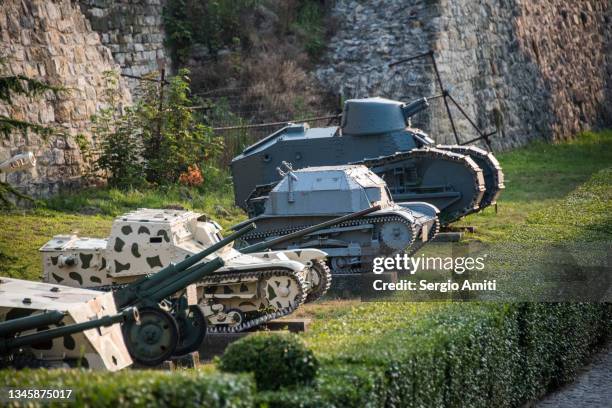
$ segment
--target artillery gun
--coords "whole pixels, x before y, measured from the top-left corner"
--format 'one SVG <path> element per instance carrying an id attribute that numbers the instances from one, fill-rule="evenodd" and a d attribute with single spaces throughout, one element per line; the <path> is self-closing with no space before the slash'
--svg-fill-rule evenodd
<path id="1" fill-rule="evenodd" d="M 252 218 L 262 213 L 263 209 L 258 203 L 268 195 L 281 178 L 275 170 L 283 161 L 289 162 L 299 169 L 316 166 L 330 166 L 350 164 L 363 164 L 385 180 L 394 201 L 401 205 L 412 202 L 426 202 L 438 208 L 440 221 L 444 225 L 453 222 L 466 215 L 494 204 L 504 186 L 501 167 L 493 154 L 477 147 L 456 145 L 438 145 L 422 131 L 411 126 L 410 118 L 428 107 L 428 100 L 423 98 L 408 104 L 379 97 L 347 100 L 344 105 L 341 127 L 310 128 L 308 124 L 291 124 L 248 147 L 241 154 L 234 158 L 231 165 L 236 204 L 246 210 Z"/>
<path id="2" fill-rule="evenodd" d="M 39 366 L 54 367 L 67 365 L 76 365 L 88 368 L 115 371 L 129 366 L 132 362 L 121 332 L 120 323 L 138 320 L 137 309 L 128 307 L 118 313 L 112 294 L 89 290 L 2 277 L 0 281 L 0 367 L 11 365 L 18 368 L 28 366 Z"/>
<path id="3" fill-rule="evenodd" d="M 137 298 L 166 303 L 165 309 L 170 310 L 178 319 L 179 332 L 188 332 L 180 336 L 174 354 L 183 354 L 198 347 L 206 332 L 233 332 L 242 331 L 291 313 L 313 294 L 321 295 L 330 285 L 329 271 L 324 263 L 325 253 L 315 249 L 267 251 L 270 247 L 290 239 L 358 217 L 376 209 L 350 214 L 257 246 L 245 248 L 240 252 L 228 246 L 227 238 L 221 239 L 218 224 L 201 220 L 195 213 L 180 211 L 142 210 L 120 217 L 114 222 L 110 240 L 61 236 L 56 236 L 41 248 L 45 280 L 75 286 L 114 290 L 120 307 L 130 304 L 122 300 L 122 293 L 137 294 Z M 224 261 L 222 265 L 190 282 L 196 286 L 182 285 L 176 286 L 173 280 L 180 280 L 194 268 L 211 264 L 213 255 Z M 157 288 L 173 287 L 175 292 L 165 290 L 164 294 L 186 291 L 185 296 L 169 299 L 151 295 L 150 284 L 143 282 L 155 278 Z M 153 313 L 138 304 L 142 320 L 148 321 Z M 232 240 L 251 231 L 251 226 L 247 226 L 231 236 Z M 326 274 L 318 282 L 313 281 L 319 266 Z M 169 349 L 173 346 L 169 335 L 163 346 Z M 142 353 L 136 352 L 139 362 L 146 361 Z M 146 214 L 158 214 L 153 218 L 141 218 Z M 162 317 L 155 317 L 154 321 L 164 321 Z"/>
<path id="4" fill-rule="evenodd" d="M 262 210 L 261 214 L 232 228 L 239 228 L 253 221 L 258 225 L 257 230 L 248 233 L 242 238 L 250 244 L 265 242 L 274 237 L 282 236 L 305 227 L 346 214 L 376 208 L 365 215 L 337 224 L 332 227 L 311 232 L 273 245 L 272 249 L 318 248 L 328 254 L 328 262 L 333 274 L 370 272 L 373 259 L 380 256 L 390 256 L 402 252 L 412 254 L 437 234 L 439 227 L 436 208 L 430 204 L 415 202 L 395 204 L 384 181 L 363 165 L 328 166 L 307 168 L 294 171 L 288 163 L 284 162 L 284 168 L 279 170 L 283 178 L 267 195 L 254 201 Z"/>
<path id="5" fill-rule="evenodd" d="M 199 263 L 254 228 L 251 224 L 206 249 L 176 264 L 171 264 L 156 274 L 146 275 L 111 292 L 103 293 L 99 291 L 5 278 L 1 279 L 0 314 L 4 321 L 0 326 L 0 355 L 6 360 L 16 366 L 14 350 L 27 345 L 34 351 L 43 350 L 37 360 L 43 361 L 51 359 L 62 360 L 71 359 L 85 362 L 87 367 L 117 370 L 126 367 L 134 361 L 142 365 L 154 366 L 174 355 L 184 354 L 198 348 L 206 332 L 206 321 L 189 288 L 193 289 L 193 284 L 224 266 L 225 260 L 219 256 L 205 262 Z M 39 333 L 16 336 L 20 331 L 38 330 Z M 115 325 L 104 331 L 104 327 L 119 322 L 123 322 L 121 329 Z M 52 311 L 31 316 L 34 312 Z M 46 326 L 52 324 L 59 326 L 51 329 Z"/>

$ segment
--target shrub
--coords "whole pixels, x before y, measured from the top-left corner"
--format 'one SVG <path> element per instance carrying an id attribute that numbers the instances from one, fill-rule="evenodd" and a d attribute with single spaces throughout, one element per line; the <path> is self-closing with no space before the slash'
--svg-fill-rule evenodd
<path id="1" fill-rule="evenodd" d="M 125 370 L 121 372 L 94 372 L 80 369 L 62 370 L 36 369 L 38 370 L 0 370 L 0 381 L 5 387 L 20 388 L 39 388 L 72 389 L 75 399 L 74 406 L 101 407 L 209 407 L 238 408 L 253 406 L 254 384 L 251 378 L 246 375 L 225 374 L 209 369 L 187 370 L 169 372 L 146 370 Z M 62 406 L 66 403 L 56 402 L 49 405 Z"/>
<path id="2" fill-rule="evenodd" d="M 318 362 L 311 351 L 307 349 L 298 336 L 291 334 L 286 335 L 272 334 L 255 334 L 240 340 L 230 345 L 222 356 L 219 366 L 221 370 L 229 372 L 254 372 L 256 382 L 259 390 L 275 390 L 281 387 L 312 383 L 318 368 Z"/>
<path id="3" fill-rule="evenodd" d="M 177 182 L 180 174 L 188 170 L 189 165 L 202 164 L 201 168 L 205 169 L 212 163 L 216 163 L 216 159 L 223 149 L 223 139 L 213 134 L 212 130 L 201 122 L 192 108 L 194 104 L 190 97 L 188 70 L 182 68 L 178 74 L 169 80 L 169 84 L 164 90 L 163 110 L 159 110 L 159 83 L 152 81 L 144 81 L 142 98 L 135 108 L 142 134 L 144 167 L 147 181 L 156 184 L 169 184 Z"/>
<path id="4" fill-rule="evenodd" d="M 612 334 L 612 306 L 608 304 L 555 304 L 532 303 L 528 304 L 448 304 L 432 310 L 429 315 L 420 317 L 408 326 L 400 323 L 394 331 L 387 332 L 386 336 L 373 336 L 372 343 L 357 342 L 330 354 L 320 351 L 321 367 L 314 386 L 295 389 L 284 389 L 257 394 L 257 401 L 270 407 L 361 406 L 419 407 L 423 406 L 506 407 L 521 406 L 538 398 L 551 389 L 574 378 L 577 370 L 596 346 Z M 403 305 L 387 305 L 395 311 Z"/>
<path id="5" fill-rule="evenodd" d="M 120 103 L 119 81 L 118 74 L 114 71 L 107 71 L 104 73 L 106 84 L 104 91 L 104 99 L 107 105 L 99 110 L 92 118 L 92 132 L 95 151 L 92 151 L 86 138 L 81 137 L 78 141 L 82 153 L 89 168 L 90 177 L 100 173 L 106 177 L 110 186 L 125 189 L 140 185 L 144 182 L 142 157 L 141 152 L 142 147 L 137 129 L 136 116 L 132 110 L 124 111 Z"/>
<path id="6" fill-rule="evenodd" d="M 118 83 L 117 73 L 107 72 L 107 107 L 101 110 L 93 118 L 94 151 L 87 154 L 93 164 L 93 172 L 100 172 L 108 178 L 109 185 L 124 190 L 145 185 L 145 181 L 155 185 L 166 185 L 178 182 L 181 174 L 200 172 L 189 169 L 197 168 L 212 173 L 210 180 L 219 178 L 220 170 L 216 168 L 217 160 L 223 149 L 223 140 L 213 134 L 211 129 L 203 124 L 193 108 L 194 102 L 190 96 L 188 70 L 180 70 L 177 75 L 169 79 L 168 84 L 163 93 L 163 100 L 159 101 L 162 94 L 159 83 L 156 78 L 150 77 L 150 81 L 143 81 L 141 98 L 135 106 L 125 110 L 120 105 L 116 95 Z M 197 185 L 196 180 L 192 178 L 190 185 Z M 87 146 L 83 142 L 82 151 Z"/>

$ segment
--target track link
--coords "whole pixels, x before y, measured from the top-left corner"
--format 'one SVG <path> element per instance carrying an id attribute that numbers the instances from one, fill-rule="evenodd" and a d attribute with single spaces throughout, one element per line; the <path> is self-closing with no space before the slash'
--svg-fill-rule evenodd
<path id="1" fill-rule="evenodd" d="M 380 175 L 380 172 L 387 171 L 395 165 L 401 164 L 407 160 L 443 160 L 461 163 L 471 173 L 473 186 L 471 198 L 466 206 L 453 211 L 441 209 L 440 217 L 444 225 L 454 222 L 464 216 L 473 212 L 478 209 L 485 193 L 485 183 L 483 171 L 476 163 L 476 162 L 467 155 L 430 147 L 425 147 L 404 152 L 399 152 L 392 155 L 369 159 L 350 164 L 361 164 L 365 165 Z"/>
<path id="2" fill-rule="evenodd" d="M 232 333 L 244 331 L 270 321 L 290 314 L 305 302 L 306 298 L 305 294 L 307 289 L 307 285 L 305 280 L 291 271 L 283 269 L 258 271 L 240 272 L 234 272 L 215 274 L 210 275 L 205 279 L 197 283 L 197 285 L 207 286 L 207 285 L 223 285 L 222 280 L 233 280 L 248 279 L 265 277 L 282 276 L 290 277 L 298 283 L 299 292 L 294 305 L 276 310 L 272 312 L 264 312 L 243 322 L 239 325 L 235 326 L 209 326 L 208 333 Z"/>
<path id="3" fill-rule="evenodd" d="M 270 312 L 249 312 L 250 318 L 237 326 L 218 326 L 208 325 L 208 333 L 232 333 L 244 331 L 270 321 L 290 314 L 302 305 L 306 300 L 307 283 L 304 279 L 290 270 L 282 269 L 252 271 L 216 273 L 212 274 L 197 282 L 196 285 L 205 287 L 216 286 L 221 286 L 225 284 L 231 284 L 245 280 L 261 279 L 262 277 L 267 278 L 275 276 L 284 276 L 292 278 L 297 284 L 299 292 L 292 306 L 283 308 Z M 128 284 L 118 284 L 116 285 L 107 285 L 89 288 L 89 289 L 101 291 L 110 291 L 119 289 L 124 287 Z"/>
<path id="4" fill-rule="evenodd" d="M 314 301 L 325 295 L 331 286 L 332 281 L 332 277 L 331 270 L 325 261 L 321 260 L 315 260 L 311 268 L 318 270 L 319 274 L 320 282 L 316 289 L 309 292 L 306 298 L 305 303 L 309 303 Z"/>
<path id="5" fill-rule="evenodd" d="M 333 226 L 336 228 L 349 227 L 375 223 L 376 224 L 382 224 L 394 222 L 407 224 L 411 233 L 410 243 L 403 251 L 412 253 L 420 248 L 425 243 L 416 239 L 419 232 L 418 226 L 403 217 L 396 215 L 378 215 L 376 216 L 366 217 L 347 221 Z M 305 224 L 296 227 L 263 231 L 261 227 L 245 235 L 243 239 L 251 244 L 273 237 L 285 235 L 311 226 L 316 224 Z M 360 268 L 351 268 L 349 271 L 333 269 L 331 262 L 328 263 L 332 274 L 340 274 L 364 272 L 368 269 Z M 388 256 L 401 251 L 394 251 L 391 253 L 380 254 Z M 439 225 L 435 231 L 429 231 L 435 235 L 439 229 Z M 365 259 L 361 264 L 368 263 Z M 382 242 L 381 246 L 387 248 Z M 331 261 L 331 256 L 327 259 Z"/>
<path id="6" fill-rule="evenodd" d="M 472 158 L 482 169 L 484 177 L 486 190 L 480 204 L 480 209 L 483 209 L 491 205 L 495 204 L 501 192 L 505 188 L 504 181 L 504 175 L 501 166 L 499 162 L 492 153 L 475 146 L 439 145 L 436 148 L 466 155 Z"/>

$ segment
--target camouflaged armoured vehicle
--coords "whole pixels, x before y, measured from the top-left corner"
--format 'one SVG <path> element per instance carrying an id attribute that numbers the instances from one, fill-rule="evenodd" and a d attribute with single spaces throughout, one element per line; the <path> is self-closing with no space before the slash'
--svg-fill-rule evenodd
<path id="1" fill-rule="evenodd" d="M 131 282 L 147 274 L 155 273 L 170 265 L 202 251 L 216 244 L 222 239 L 220 226 L 198 213 L 189 211 L 141 209 L 115 218 L 109 238 L 87 238 L 74 235 L 57 235 L 40 249 L 43 261 L 44 281 L 85 288 L 112 289 Z M 197 282 L 197 297 L 207 321 L 208 331 L 241 331 L 290 313 L 304 302 L 315 300 L 326 292 L 332 282 L 330 272 L 325 263 L 326 253 L 316 249 L 286 250 L 244 254 L 229 245 L 207 256 L 205 262 L 216 256 L 221 256 L 225 262 L 224 266 Z"/>
<path id="2" fill-rule="evenodd" d="M 438 145 L 421 130 L 411 127 L 410 117 L 429 106 L 424 98 L 409 104 L 382 98 L 349 99 L 345 103 L 340 127 L 310 128 L 308 124 L 291 124 L 248 147 L 238 156 L 234 158 L 231 165 L 236 204 L 246 210 L 251 217 L 260 214 L 263 209 L 257 205 L 257 198 L 267 195 L 281 178 L 275 169 L 284 161 L 291 163 L 297 169 L 318 166 L 353 164 L 364 164 L 385 180 L 394 201 L 400 205 L 407 202 L 420 201 L 429 203 L 440 209 L 439 217 L 443 225 L 457 220 L 463 216 L 482 209 L 495 203 L 500 192 L 504 188 L 502 169 L 493 154 L 477 147 L 454 145 Z"/>
<path id="3" fill-rule="evenodd" d="M 373 258 L 381 256 L 389 256 L 402 252 L 413 253 L 435 236 L 439 227 L 436 208 L 430 204 L 414 202 L 398 204 L 394 203 L 384 181 L 364 165 L 351 165 L 314 167 L 293 171 L 288 163 L 283 163 L 286 169 L 278 169 L 284 178 L 265 196 L 259 197 L 255 202 L 261 209 L 261 214 L 232 228 L 239 228 L 249 222 L 255 222 L 258 228 L 244 235 L 242 239 L 250 244 L 262 242 L 338 216 L 378 206 L 380 209 L 361 217 L 284 242 L 272 249 L 318 248 L 328 254 L 328 263 L 333 273 L 353 273 L 369 271 Z"/>
<path id="4" fill-rule="evenodd" d="M 68 365 L 115 371 L 131 365 L 132 361 L 123 339 L 120 323 L 136 317 L 133 309 L 127 309 L 119 314 L 112 294 L 89 290 L 2 277 L 0 281 L 0 366 L 29 367 L 60 367 Z"/>

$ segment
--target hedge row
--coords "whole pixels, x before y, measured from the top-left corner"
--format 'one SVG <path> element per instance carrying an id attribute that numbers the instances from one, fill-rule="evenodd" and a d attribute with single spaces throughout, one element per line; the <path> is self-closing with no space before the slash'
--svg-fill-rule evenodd
<path id="1" fill-rule="evenodd" d="M 256 391 L 253 376 L 243 374 L 223 374 L 209 367 L 195 370 L 180 370 L 175 372 L 126 370 L 118 373 L 91 372 L 80 370 L 0 370 L 0 383 L 7 387 L 74 389 L 78 406 L 100 407 L 113 406 L 159 407 L 190 406 L 223 407 L 418 407 L 429 406 L 468 407 L 516 407 L 538 398 L 548 390 L 574 378 L 578 369 L 594 348 L 612 336 L 612 304 L 552 304 L 530 303 L 526 304 L 446 304 L 431 310 L 426 318 L 415 319 L 411 324 L 404 324 L 367 344 L 361 341 L 328 354 L 318 352 L 321 366 L 314 384 L 297 388 L 283 388 L 278 391 Z M 388 305 L 397 309 L 401 305 Z"/>
<path id="2" fill-rule="evenodd" d="M 612 335 L 612 304 L 537 304 L 524 304 L 450 305 L 435 311 L 429 318 L 416 322 L 412 328 L 402 328 L 386 336 L 389 341 L 396 343 L 397 347 L 386 347 L 388 340 L 380 347 L 354 347 L 326 360 L 320 370 L 316 386 L 262 393 L 257 394 L 257 404 L 272 407 L 319 407 L 324 406 L 413 407 L 434 406 L 457 407 L 516 407 L 539 398 L 548 390 L 574 378 L 578 369 L 596 345 L 600 344 Z"/>
<path id="3" fill-rule="evenodd" d="M 126 370 L 114 373 L 89 371 L 76 369 L 66 370 L 0 370 L 0 383 L 3 387 L 18 388 L 36 388 L 73 389 L 75 400 L 76 406 L 99 407 L 212 407 L 237 408 L 252 407 L 254 403 L 255 387 L 251 375 L 236 375 L 220 373 L 208 368 L 193 370 L 181 370 L 170 372 L 147 370 Z M 55 402 L 54 406 L 66 406 Z"/>

